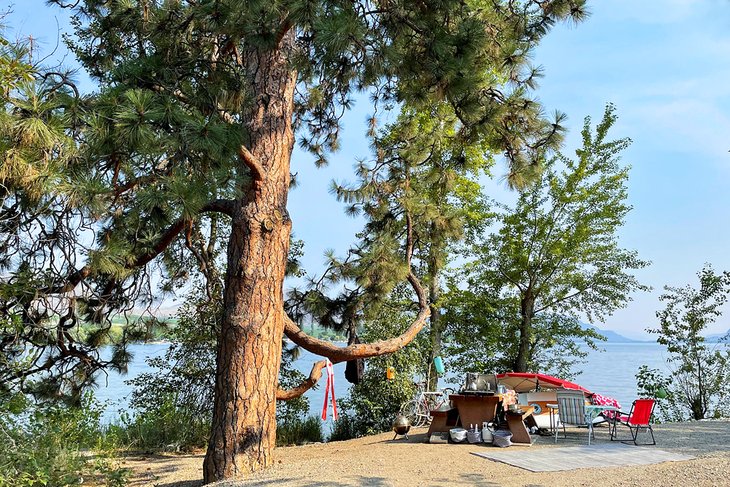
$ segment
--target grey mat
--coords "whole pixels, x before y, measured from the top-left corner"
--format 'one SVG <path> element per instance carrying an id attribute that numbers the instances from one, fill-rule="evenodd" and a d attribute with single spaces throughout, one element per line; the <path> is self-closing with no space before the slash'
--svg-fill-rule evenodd
<path id="1" fill-rule="evenodd" d="M 678 461 L 689 460 L 695 457 L 658 449 L 654 447 L 640 447 L 627 445 L 619 443 L 572 447 L 554 447 L 539 449 L 508 448 L 504 449 L 486 447 L 484 451 L 471 452 L 475 455 L 508 464 L 534 472 L 562 471 L 583 468 L 607 467 L 654 464 L 670 461 Z"/>

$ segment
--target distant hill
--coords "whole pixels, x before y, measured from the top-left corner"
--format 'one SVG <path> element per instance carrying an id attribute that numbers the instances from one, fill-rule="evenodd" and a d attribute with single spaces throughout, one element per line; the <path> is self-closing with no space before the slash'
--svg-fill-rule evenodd
<path id="1" fill-rule="evenodd" d="M 642 340 L 637 340 L 626 337 L 615 332 L 610 330 L 601 329 L 591 324 L 581 323 L 581 326 L 585 329 L 590 328 L 596 331 L 607 338 L 607 342 L 614 343 L 635 343 L 642 342 Z"/>
<path id="2" fill-rule="evenodd" d="M 705 338 L 707 342 L 717 342 L 724 337 L 729 334 L 730 334 L 730 330 L 729 328 L 726 332 L 722 333 L 712 334 L 705 336 Z"/>

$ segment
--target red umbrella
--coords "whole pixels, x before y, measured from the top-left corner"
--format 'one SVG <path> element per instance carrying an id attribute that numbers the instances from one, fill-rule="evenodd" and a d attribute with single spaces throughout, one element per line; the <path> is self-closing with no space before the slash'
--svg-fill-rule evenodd
<path id="1" fill-rule="evenodd" d="M 586 393 L 591 394 L 591 392 L 578 384 L 548 375 L 539 373 L 530 373 L 508 372 L 496 375 L 499 383 L 518 392 L 529 392 L 544 389 L 556 389 L 561 388 L 581 390 Z"/>

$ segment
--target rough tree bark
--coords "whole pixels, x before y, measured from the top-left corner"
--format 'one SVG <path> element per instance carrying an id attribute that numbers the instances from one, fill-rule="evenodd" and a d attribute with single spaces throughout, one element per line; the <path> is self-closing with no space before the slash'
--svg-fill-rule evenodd
<path id="1" fill-rule="evenodd" d="M 231 235 L 228 245 L 222 329 L 219 337 L 214 405 L 211 435 L 204 463 L 204 482 L 209 483 L 252 472 L 271 465 L 276 438 L 276 400 L 297 397 L 318 382 L 324 362 L 316 363 L 309 378 L 301 385 L 289 391 L 278 390 L 278 378 L 283 333 L 308 351 L 330 359 L 334 363 L 392 353 L 409 344 L 422 328 L 430 313 L 426 294 L 413 272 L 407 277 L 418 298 L 419 312 L 411 326 L 399 336 L 370 344 L 353 344 L 343 348 L 307 335 L 284 313 L 283 288 L 291 225 L 286 208 L 290 179 L 290 161 L 294 140 L 292 129 L 293 98 L 297 75 L 287 62 L 293 47 L 293 32 L 286 32 L 275 50 L 246 52 L 241 62 L 249 72 L 255 104 L 247 120 L 250 141 L 239 150 L 240 159 L 251 175 L 252 184 L 233 205 Z M 406 263 L 410 266 L 413 245 L 412 224 L 409 218 Z"/>
<path id="2" fill-rule="evenodd" d="M 218 349 L 214 408 L 210 442 L 204 463 L 204 479 L 207 483 L 254 471 L 271 465 L 276 436 L 275 410 L 283 331 L 283 288 L 291 225 L 286 209 L 290 178 L 290 157 L 294 142 L 292 127 L 293 102 L 296 74 L 289 66 L 288 57 L 293 45 L 293 36 L 291 32 L 284 36 L 278 48 L 267 51 L 251 51 L 245 54 L 245 64 L 250 76 L 255 103 L 247 121 L 250 140 L 240 151 L 240 158 L 251 174 L 252 183 L 238 201 L 233 215 L 231 235 L 228 244 L 224 299 L 224 315 Z"/>

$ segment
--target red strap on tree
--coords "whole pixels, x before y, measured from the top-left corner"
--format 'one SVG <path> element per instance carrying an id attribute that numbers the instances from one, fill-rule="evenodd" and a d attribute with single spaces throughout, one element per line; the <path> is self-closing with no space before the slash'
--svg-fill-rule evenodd
<path id="1" fill-rule="evenodd" d="M 322 420 L 327 420 L 328 400 L 331 390 L 331 395 L 333 411 L 333 420 L 338 420 L 338 414 L 336 401 L 334 387 L 334 376 L 333 365 L 328 358 L 326 364 L 327 375 L 327 379 L 322 414 Z"/>

